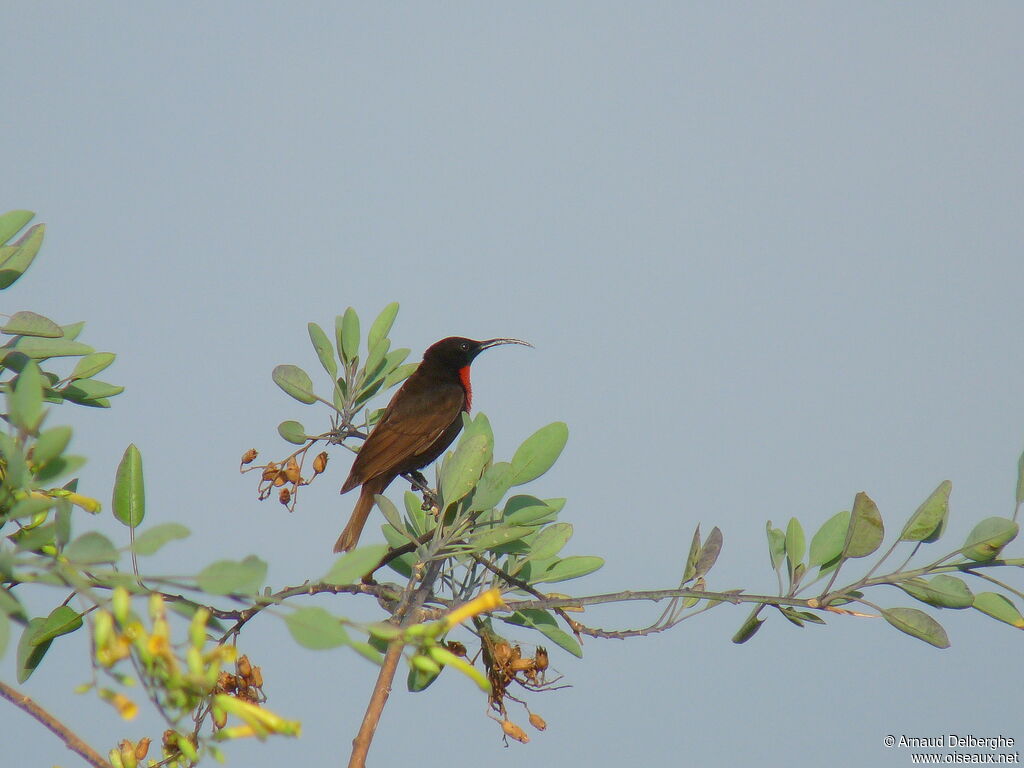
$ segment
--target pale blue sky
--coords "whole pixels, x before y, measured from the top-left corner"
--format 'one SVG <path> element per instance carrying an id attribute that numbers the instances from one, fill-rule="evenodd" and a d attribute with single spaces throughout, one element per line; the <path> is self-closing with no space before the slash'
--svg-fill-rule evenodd
<path id="1" fill-rule="evenodd" d="M 333 560 L 329 549 L 354 500 L 335 495 L 348 467 L 341 452 L 293 516 L 255 498 L 253 479 L 236 475 L 237 457 L 249 446 L 280 453 L 279 420 L 316 418 L 275 389 L 269 370 L 283 361 L 318 370 L 305 330 L 354 305 L 367 320 L 391 299 L 403 304 L 392 338 L 417 353 L 442 335 L 517 336 L 538 348 L 492 350 L 474 366 L 475 405 L 492 419 L 500 457 L 540 425 L 563 419 L 571 429 L 565 456 L 534 490 L 570 499 L 562 518 L 577 526 L 569 553 L 604 555 L 606 569 L 564 587 L 581 594 L 669 586 L 677 580 L 694 525 L 722 527 L 726 546 L 710 581 L 713 588 L 773 589 L 762 528 L 797 515 L 812 530 L 866 489 L 894 529 L 943 478 L 953 480 L 951 549 L 980 517 L 1012 512 L 1016 460 L 1024 441 L 1020 303 L 1024 110 L 1020 43 L 1024 11 L 1018 3 L 710 4 L 538 4 L 9 3 L 4 13 L 1 209 L 31 207 L 50 227 L 41 257 L 0 311 L 31 308 L 62 322 L 87 319 L 86 341 L 121 355 L 107 378 L 128 387 L 109 413 L 60 413 L 77 426 L 75 448 L 91 456 L 82 485 L 106 498 L 118 457 L 131 440 L 144 452 L 150 519 L 186 521 L 196 536 L 155 562 L 188 573 L 215 559 L 256 553 L 270 559 L 273 586 L 319 577 Z M 728 642 L 747 610 L 724 607 L 664 635 L 625 643 L 588 641 L 583 662 L 554 651 L 553 663 L 574 687 L 530 700 L 551 728 L 506 751 L 477 691 L 451 674 L 417 697 L 396 688 L 370 754 L 375 765 L 589 764 L 906 766 L 910 755 L 881 746 L 885 734 L 1000 734 L 1020 740 L 1020 634 L 976 614 L 941 613 L 954 647 L 939 652 L 868 618 L 798 630 L 775 615 L 748 646 Z M 375 670 L 349 652 L 315 654 L 295 647 L 278 620 L 265 619 L 242 644 L 264 671 L 273 708 L 305 722 L 303 739 L 230 749 L 231 765 L 340 762 L 364 708 Z M 123 736 L 157 735 L 153 719 L 124 725 L 91 697 L 74 698 L 86 647 L 60 642 L 26 689 L 104 750 Z M 0 716 L 0 743 L 10 765 L 76 764 L 51 734 L 11 709 Z M 585 621 L 606 628 L 642 625 L 658 608 L 588 610 Z M 910 604 L 896 592 L 875 595 L 884 606 Z"/>

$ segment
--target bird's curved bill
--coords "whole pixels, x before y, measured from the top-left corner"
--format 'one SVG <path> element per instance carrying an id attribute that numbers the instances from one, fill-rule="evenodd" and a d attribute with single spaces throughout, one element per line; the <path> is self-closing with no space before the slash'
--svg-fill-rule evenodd
<path id="1" fill-rule="evenodd" d="M 504 344 L 517 344 L 532 347 L 534 346 L 526 341 L 510 338 L 494 338 L 496 339 L 485 340 L 480 343 L 480 348 L 481 350 Z"/>

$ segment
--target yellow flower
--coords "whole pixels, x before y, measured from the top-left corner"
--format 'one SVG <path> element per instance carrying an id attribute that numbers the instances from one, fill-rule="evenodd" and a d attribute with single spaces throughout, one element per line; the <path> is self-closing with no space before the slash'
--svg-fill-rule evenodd
<path id="1" fill-rule="evenodd" d="M 445 628 L 448 630 L 468 619 L 480 614 L 505 605 L 499 589 L 491 589 L 482 593 L 474 599 L 455 609 L 444 618 Z"/>

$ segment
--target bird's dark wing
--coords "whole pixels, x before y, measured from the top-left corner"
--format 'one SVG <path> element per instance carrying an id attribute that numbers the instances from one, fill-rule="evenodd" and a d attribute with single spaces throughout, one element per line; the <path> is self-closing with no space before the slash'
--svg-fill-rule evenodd
<path id="1" fill-rule="evenodd" d="M 426 452 L 461 415 L 465 401 L 464 391 L 459 385 L 422 391 L 414 387 L 403 387 L 393 398 L 382 417 L 358 453 L 341 492 L 345 492 L 377 476 L 419 468 L 407 466 L 411 459 Z"/>

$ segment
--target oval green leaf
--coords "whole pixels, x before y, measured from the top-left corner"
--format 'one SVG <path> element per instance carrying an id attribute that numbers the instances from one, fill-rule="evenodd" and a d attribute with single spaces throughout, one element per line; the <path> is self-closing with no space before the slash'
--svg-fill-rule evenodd
<path id="1" fill-rule="evenodd" d="M 318 324 L 311 322 L 307 326 L 310 339 L 322 366 L 332 379 L 336 379 L 338 371 L 336 358 L 334 349 L 326 334 Z"/>
<path id="2" fill-rule="evenodd" d="M 90 531 L 83 534 L 68 544 L 62 554 L 71 562 L 81 565 L 89 565 L 101 563 L 114 563 L 119 559 L 119 553 L 111 541 L 104 535 L 94 531 Z"/>
<path id="3" fill-rule="evenodd" d="M 71 633 L 80 628 L 83 624 L 82 616 L 76 611 L 68 606 L 58 606 L 48 616 L 38 633 L 34 634 L 30 642 L 34 645 L 38 645 L 49 642 L 59 636 Z"/>
<path id="4" fill-rule="evenodd" d="M 882 615 L 889 624 L 909 635 L 941 649 L 948 648 L 950 644 L 946 633 L 942 626 L 934 619 L 922 611 L 912 608 L 899 607 L 888 609 L 882 609 Z"/>
<path id="5" fill-rule="evenodd" d="M 204 568 L 197 576 L 197 585 L 202 591 L 216 595 L 241 594 L 252 594 L 258 592 L 264 582 L 267 571 L 267 564 L 256 556 L 250 555 L 240 561 L 224 560 L 215 562 Z"/>
<path id="6" fill-rule="evenodd" d="M 545 527 L 532 539 L 529 551 L 523 559 L 523 561 L 548 559 L 556 556 L 569 540 L 573 533 L 573 526 L 568 523 L 557 523 Z"/>
<path id="7" fill-rule="evenodd" d="M 859 558 L 872 554 L 880 545 L 884 537 L 884 527 L 881 515 L 875 504 L 865 493 L 861 492 L 856 495 L 848 530 L 842 553 L 842 558 Z"/>
<path id="8" fill-rule="evenodd" d="M 851 513 L 845 510 L 834 515 L 822 525 L 812 538 L 808 563 L 809 567 L 820 566 L 831 562 L 841 555 L 848 531 Z"/>
<path id="9" fill-rule="evenodd" d="M 41 372 L 35 361 L 29 359 L 24 366 L 14 383 L 13 391 L 8 394 L 8 414 L 10 419 L 15 425 L 24 430 L 30 432 L 36 429 L 42 416 L 43 398 L 43 386 Z"/>
<path id="10" fill-rule="evenodd" d="M 116 358 L 115 353 L 103 352 L 98 352 L 86 355 L 79 360 L 72 372 L 70 378 L 74 380 L 91 378 L 104 370 L 112 364 Z"/>
<path id="11" fill-rule="evenodd" d="M 28 224 L 35 215 L 34 212 L 23 210 L 12 210 L 0 215 L 0 245 L 6 244 L 15 234 Z"/>
<path id="12" fill-rule="evenodd" d="M 357 358 L 359 350 L 360 336 L 360 325 L 358 315 L 352 307 L 348 307 L 341 319 L 340 328 L 340 344 L 343 363 L 347 363 Z"/>
<path id="13" fill-rule="evenodd" d="M 278 365 L 273 369 L 272 376 L 274 382 L 287 394 L 301 403 L 310 404 L 317 400 L 313 392 L 312 381 L 306 372 L 297 366 L 291 365 Z"/>
<path id="14" fill-rule="evenodd" d="M 989 616 L 1019 629 L 1024 629 L 1024 618 L 1012 602 L 1003 595 L 992 592 L 983 592 L 975 596 L 973 607 Z"/>
<path id="15" fill-rule="evenodd" d="M 770 561 L 773 569 L 778 570 L 786 554 L 786 535 L 782 530 L 773 527 L 771 521 L 767 521 L 766 526 L 766 533 L 769 547 Z"/>
<path id="16" fill-rule="evenodd" d="M 476 485 L 485 467 L 490 460 L 492 451 L 491 443 L 486 434 L 465 434 L 460 440 L 453 454 L 443 464 L 440 481 L 440 491 L 444 507 L 465 497 Z"/>
<path id="17" fill-rule="evenodd" d="M 1016 537 L 1019 531 L 1019 527 L 1017 523 L 1010 519 L 998 517 L 989 517 L 978 523 L 968 536 L 962 550 L 963 555 L 973 561 L 980 562 L 991 560 L 997 557 L 1005 546 Z"/>
<path id="18" fill-rule="evenodd" d="M 900 536 L 900 541 L 933 541 L 937 539 L 945 525 L 948 515 L 949 501 L 952 485 L 950 481 L 946 480 L 940 484 L 918 508 L 907 522 Z"/>
<path id="19" fill-rule="evenodd" d="M 957 577 L 946 575 L 938 575 L 931 579 L 916 578 L 901 582 L 896 585 L 912 597 L 925 603 L 936 607 L 960 609 L 971 607 L 974 603 L 974 596 L 965 582 Z"/>
<path id="20" fill-rule="evenodd" d="M 51 338 L 20 336 L 15 342 L 13 349 L 33 359 L 46 359 L 54 357 L 79 356 L 90 354 L 96 351 L 91 346 L 64 338 L 55 339 Z"/>
<path id="21" fill-rule="evenodd" d="M 285 622 L 293 638 L 299 645 L 314 650 L 323 650 L 338 647 L 350 643 L 348 633 L 338 618 L 322 608 L 310 606 L 298 608 L 286 615 Z"/>
<path id="22" fill-rule="evenodd" d="M 541 583 L 552 583 L 570 580 L 587 575 L 601 568 L 604 563 L 603 558 L 596 556 L 570 556 L 556 562 L 541 574 L 534 575 L 530 579 L 530 583 L 534 584 Z"/>
<path id="23" fill-rule="evenodd" d="M 153 555 L 169 542 L 186 538 L 190 535 L 189 529 L 183 525 L 173 522 L 169 522 L 152 527 L 135 537 L 133 550 L 136 554 L 142 556 Z"/>
<path id="24" fill-rule="evenodd" d="M 6 254 L 0 262 L 0 290 L 6 289 L 20 278 L 29 267 L 34 259 L 42 243 L 45 231 L 45 225 L 37 224 L 32 227 L 11 246 L 0 247 L 0 253 Z"/>
<path id="25" fill-rule="evenodd" d="M 0 329 L 0 333 L 11 335 L 18 335 L 51 338 L 63 338 L 63 331 L 60 326 L 48 318 L 29 311 L 19 311 L 12 315 L 6 324 Z"/>
<path id="26" fill-rule="evenodd" d="M 279 424 L 277 428 L 279 434 L 283 439 L 292 444 L 301 445 L 305 444 L 307 438 L 304 426 L 299 422 L 292 420 L 287 420 Z"/>
<path id="27" fill-rule="evenodd" d="M 513 485 L 520 485 L 539 477 L 549 470 L 561 453 L 568 439 L 568 426 L 562 422 L 555 422 L 540 429 L 522 443 L 515 453 L 512 460 L 512 471 Z"/>
<path id="28" fill-rule="evenodd" d="M 531 628 L 541 633 L 565 650 L 577 657 L 582 658 L 582 650 L 578 642 L 572 636 L 560 629 L 553 615 L 548 611 L 536 609 L 527 609 L 513 613 L 507 617 L 500 617 L 503 622 L 513 625 Z"/>
<path id="29" fill-rule="evenodd" d="M 129 445 L 124 454 L 117 470 L 114 487 L 112 505 L 114 517 L 125 525 L 135 529 L 142 521 L 145 514 L 145 492 L 141 454 L 134 443 Z"/>
<path id="30" fill-rule="evenodd" d="M 337 559 L 328 572 L 323 581 L 330 584 L 345 585 L 353 583 L 370 573 L 378 564 L 388 550 L 387 545 L 371 545 L 356 549 L 343 555 Z"/>
<path id="31" fill-rule="evenodd" d="M 31 619 L 25 627 L 20 638 L 16 653 L 17 679 L 19 684 L 25 683 L 38 666 L 50 646 L 52 641 L 37 644 L 33 642 L 35 638 L 43 629 L 46 623 L 46 618 L 39 617 Z"/>
<path id="32" fill-rule="evenodd" d="M 785 544 L 786 555 L 788 561 L 790 574 L 793 574 L 797 566 L 802 563 L 804 555 L 806 551 L 806 541 L 804 532 L 802 526 L 797 518 L 792 517 L 787 526 Z"/>
<path id="33" fill-rule="evenodd" d="M 368 346 L 372 348 L 379 342 L 387 337 L 399 310 L 399 302 L 392 302 L 382 310 L 374 321 L 370 329 L 368 336 Z"/>

